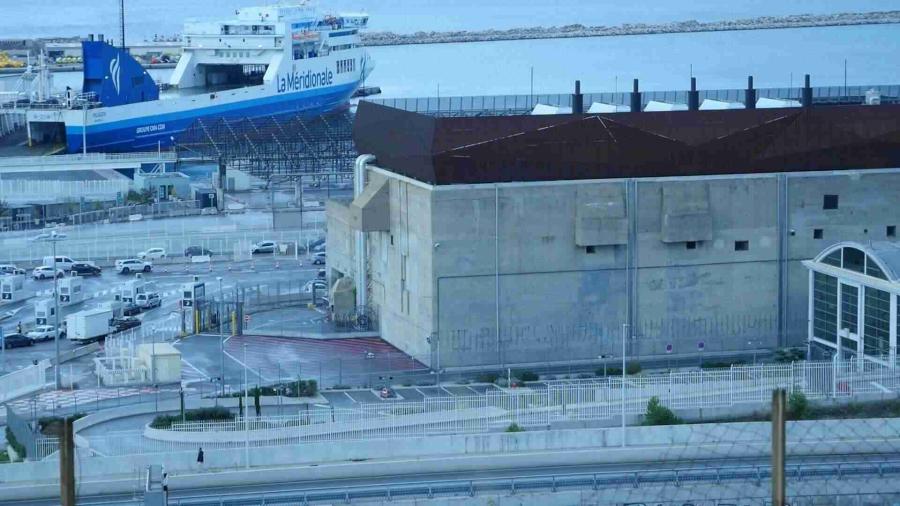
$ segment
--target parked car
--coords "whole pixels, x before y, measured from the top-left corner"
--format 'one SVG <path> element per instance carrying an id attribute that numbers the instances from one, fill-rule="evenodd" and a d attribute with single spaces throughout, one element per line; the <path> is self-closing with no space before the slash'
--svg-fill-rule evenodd
<path id="1" fill-rule="evenodd" d="M 383 399 L 387 399 L 396 397 L 396 392 L 395 394 L 394 390 L 389 387 L 382 387 L 379 393 L 379 396 Z"/>
<path id="2" fill-rule="evenodd" d="M 53 267 L 47 266 L 41 266 L 33 269 L 32 275 L 35 280 L 52 279 L 54 275 Z M 62 269 L 56 269 L 56 277 L 60 278 L 64 277 L 65 273 Z"/>
<path id="3" fill-rule="evenodd" d="M 326 252 L 318 252 L 314 255 L 312 264 L 316 265 L 325 265 L 326 263 Z"/>
<path id="4" fill-rule="evenodd" d="M 0 267 L 0 275 L 22 275 L 26 274 L 26 270 L 19 268 L 12 264 L 2 264 Z"/>
<path id="5" fill-rule="evenodd" d="M 321 280 L 322 280 L 326 279 L 327 275 L 326 270 L 324 269 L 319 269 L 317 272 L 317 278 Z"/>
<path id="6" fill-rule="evenodd" d="M 129 303 L 123 307 L 123 316 L 132 316 L 142 313 L 142 308 L 138 305 L 133 303 Z"/>
<path id="7" fill-rule="evenodd" d="M 149 293 L 139 293 L 135 299 L 135 304 L 139 306 L 144 310 L 152 309 L 161 306 L 161 298 L 158 293 Z"/>
<path id="8" fill-rule="evenodd" d="M 25 335 L 30 339 L 35 342 L 45 341 L 54 339 L 56 330 L 54 326 L 50 325 L 39 325 Z"/>
<path id="9" fill-rule="evenodd" d="M 153 266 L 149 262 L 137 259 L 124 259 L 115 261 L 116 271 L 120 274 L 129 274 L 133 272 L 151 272 Z"/>
<path id="10" fill-rule="evenodd" d="M 26 336 L 18 333 L 15 333 L 4 336 L 4 348 L 8 349 L 20 347 L 32 346 L 34 343 L 34 341 Z"/>
<path id="11" fill-rule="evenodd" d="M 184 257 L 203 256 L 211 256 L 212 252 L 209 250 L 200 246 L 190 246 L 184 250 Z"/>
<path id="12" fill-rule="evenodd" d="M 141 325 L 141 320 L 134 317 L 122 317 L 124 318 L 113 319 L 111 322 L 111 326 L 115 328 L 115 332 L 121 332 L 133 328 L 137 327 Z"/>
<path id="13" fill-rule="evenodd" d="M 100 276 L 102 272 L 101 268 L 90 262 L 75 262 L 71 268 L 71 272 L 80 276 Z"/>
<path id="14" fill-rule="evenodd" d="M 258 254 L 267 253 L 271 254 L 274 253 L 277 247 L 277 243 L 274 241 L 260 241 L 252 246 L 251 250 L 251 254 Z"/>
<path id="15" fill-rule="evenodd" d="M 324 280 L 316 279 L 315 280 L 311 280 L 306 283 L 303 287 L 304 293 L 312 293 L 314 289 L 318 291 L 327 290 L 327 284 Z"/>
<path id="16" fill-rule="evenodd" d="M 166 258 L 166 250 L 162 248 L 150 248 L 137 254 L 137 258 L 141 260 L 153 260 Z"/>

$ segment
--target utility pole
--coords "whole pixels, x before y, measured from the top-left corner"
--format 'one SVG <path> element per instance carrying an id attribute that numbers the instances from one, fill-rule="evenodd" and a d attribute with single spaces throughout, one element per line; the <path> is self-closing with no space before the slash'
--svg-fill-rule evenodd
<path id="1" fill-rule="evenodd" d="M 622 327 L 622 363 L 621 394 L 621 443 L 622 447 L 626 447 L 626 396 L 625 392 L 626 374 L 626 342 L 629 324 L 625 323 Z"/>
<path id="2" fill-rule="evenodd" d="M 786 439 L 785 426 L 786 404 L 786 391 L 783 389 L 777 389 L 773 391 L 772 400 L 772 506 L 785 506 L 786 485 L 785 480 L 785 446 Z"/>
<path id="3" fill-rule="evenodd" d="M 125 37 L 125 5 L 124 0 L 120 0 L 119 5 L 120 36 L 120 46 L 122 50 L 126 50 Z"/>

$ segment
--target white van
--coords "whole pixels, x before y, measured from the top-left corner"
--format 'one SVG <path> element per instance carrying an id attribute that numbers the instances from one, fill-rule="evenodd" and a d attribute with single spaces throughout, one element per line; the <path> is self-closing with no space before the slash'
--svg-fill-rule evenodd
<path id="1" fill-rule="evenodd" d="M 56 268 L 65 271 L 70 271 L 75 261 L 69 257 L 65 256 L 56 256 Z M 54 261 L 54 256 L 47 256 L 43 258 L 42 265 L 46 266 L 53 267 Z"/>

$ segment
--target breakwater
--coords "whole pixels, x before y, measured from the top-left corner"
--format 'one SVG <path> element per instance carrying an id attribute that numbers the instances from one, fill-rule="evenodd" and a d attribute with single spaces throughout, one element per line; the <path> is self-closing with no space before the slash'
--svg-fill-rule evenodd
<path id="1" fill-rule="evenodd" d="M 537 27 L 502 30 L 428 32 L 401 34 L 389 32 L 370 32 L 361 34 L 365 46 L 379 46 L 499 41 L 539 39 L 599 37 L 662 34 L 754 30 L 892 24 L 900 24 L 900 10 L 874 12 L 815 15 L 808 14 L 784 16 L 769 16 L 725 21 L 699 22 L 695 20 L 655 24 L 625 24 L 614 26 L 587 26 L 576 24 L 554 27 Z"/>

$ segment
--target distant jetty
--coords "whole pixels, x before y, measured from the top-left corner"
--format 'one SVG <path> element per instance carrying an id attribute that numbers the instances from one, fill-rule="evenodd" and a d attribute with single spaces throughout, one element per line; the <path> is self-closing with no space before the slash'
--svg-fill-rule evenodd
<path id="1" fill-rule="evenodd" d="M 408 34 L 398 34 L 390 32 L 371 32 L 362 34 L 363 45 L 378 46 L 475 42 L 544 39 L 600 37 L 682 33 L 822 27 L 892 24 L 900 24 L 900 11 L 888 11 L 816 15 L 808 14 L 785 16 L 770 16 L 726 21 L 700 22 L 694 20 L 659 24 L 625 24 L 614 26 L 587 26 L 576 24 L 557 27 L 538 27 L 503 30 L 429 32 L 419 32 Z"/>

